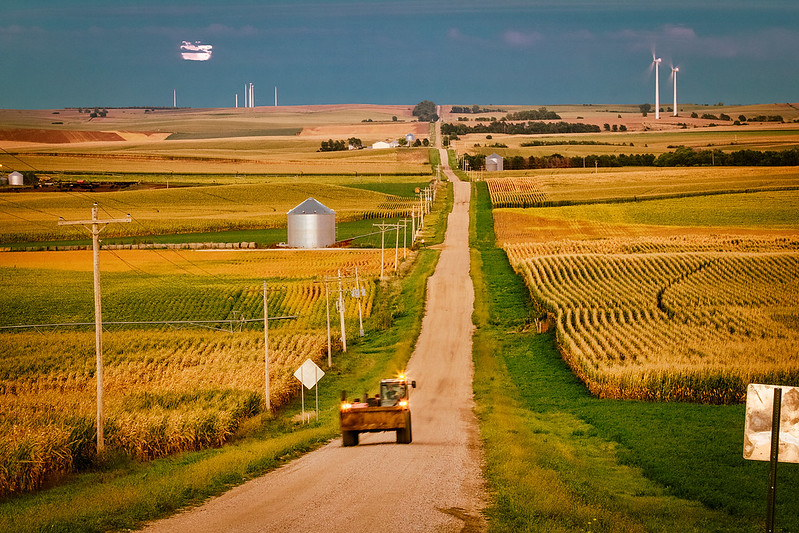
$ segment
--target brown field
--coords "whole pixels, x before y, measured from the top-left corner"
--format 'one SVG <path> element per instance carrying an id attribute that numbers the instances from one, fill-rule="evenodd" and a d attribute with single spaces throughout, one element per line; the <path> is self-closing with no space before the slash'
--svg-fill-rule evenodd
<path id="1" fill-rule="evenodd" d="M 13 154 L 0 154 L 0 164 L 12 169 L 57 172 L 107 172 L 275 174 L 314 173 L 429 173 L 426 149 L 337 152 L 317 152 L 321 140 L 357 137 L 367 146 L 379 140 L 397 139 L 411 132 L 422 138 L 428 136 L 429 124 L 416 122 L 411 114 L 412 106 L 329 105 L 325 106 L 296 106 L 223 109 L 109 109 L 107 117 L 90 119 L 87 114 L 74 109 L 38 111 L 0 110 L 0 148 Z"/>

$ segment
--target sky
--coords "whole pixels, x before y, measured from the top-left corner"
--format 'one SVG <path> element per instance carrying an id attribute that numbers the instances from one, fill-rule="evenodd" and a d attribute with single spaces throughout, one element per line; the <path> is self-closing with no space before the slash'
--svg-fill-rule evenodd
<path id="1" fill-rule="evenodd" d="M 659 71 L 661 104 L 671 102 L 671 66 L 678 66 L 678 98 L 686 103 L 731 104 L 799 102 L 799 3 L 795 0 L 423 0 L 390 1 L 382 0 L 231 0 L 227 2 L 200 0 L 1 0 L 0 5 L 0 109 L 54 109 L 68 107 L 167 107 L 173 105 L 173 90 L 181 107 L 223 107 L 244 106 L 244 84 L 254 83 L 256 105 L 273 105 L 275 85 L 281 105 L 330 104 L 415 104 L 422 100 L 461 105 L 654 104 L 653 52 L 663 59 Z M 206 47 L 182 56 L 182 42 Z"/>

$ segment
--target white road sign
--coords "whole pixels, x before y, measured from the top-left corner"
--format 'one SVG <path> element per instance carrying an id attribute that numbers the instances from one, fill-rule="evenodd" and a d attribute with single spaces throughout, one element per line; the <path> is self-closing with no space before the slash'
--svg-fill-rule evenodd
<path id="1" fill-rule="evenodd" d="M 309 390 L 314 387 L 319 380 L 325 375 L 325 372 L 314 363 L 311 359 L 307 359 L 293 375 Z"/>
<path id="2" fill-rule="evenodd" d="M 770 461 L 773 403 L 775 386 L 770 385 L 750 384 L 747 391 L 745 433 L 744 442 L 744 459 Z M 779 449 L 778 456 L 780 462 L 799 463 L 799 387 L 780 387 L 782 391 L 780 417 Z"/>

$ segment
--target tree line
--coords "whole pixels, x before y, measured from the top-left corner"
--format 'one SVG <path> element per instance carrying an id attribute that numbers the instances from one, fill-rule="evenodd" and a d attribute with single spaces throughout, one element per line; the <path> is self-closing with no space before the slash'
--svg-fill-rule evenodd
<path id="1" fill-rule="evenodd" d="M 767 151 L 743 150 L 728 152 L 717 150 L 695 150 L 689 147 L 680 146 L 673 151 L 656 156 L 652 154 L 611 154 L 565 157 L 559 154 L 544 156 L 511 156 L 504 158 L 503 166 L 504 170 L 516 170 L 554 168 L 610 167 L 640 166 L 645 167 L 733 166 L 799 166 L 799 147 L 781 151 Z M 472 169 L 484 168 L 486 155 L 481 154 L 475 155 L 465 154 L 464 158 Z"/>
<path id="2" fill-rule="evenodd" d="M 482 108 L 478 105 L 471 106 L 451 106 L 451 113 L 460 114 L 475 114 L 484 113 L 499 112 L 503 112 L 506 110 L 500 109 Z"/>
<path id="3" fill-rule="evenodd" d="M 494 121 L 486 124 L 482 123 L 473 125 L 446 123 L 441 126 L 442 135 L 456 136 L 472 133 L 493 133 L 516 134 L 544 134 L 567 133 L 597 133 L 601 131 L 598 125 L 589 124 L 560 122 L 523 122 L 519 123 L 503 121 Z"/>
<path id="4" fill-rule="evenodd" d="M 320 147 L 317 151 L 321 152 L 334 151 L 344 151 L 352 149 L 360 149 L 364 148 L 361 139 L 353 137 L 346 140 L 336 140 L 330 139 L 326 141 L 322 141 Z"/>

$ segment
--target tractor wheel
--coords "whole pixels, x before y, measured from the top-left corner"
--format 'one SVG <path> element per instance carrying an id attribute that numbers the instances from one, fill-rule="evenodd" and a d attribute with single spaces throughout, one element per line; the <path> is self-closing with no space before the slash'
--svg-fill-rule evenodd
<path id="1" fill-rule="evenodd" d="M 399 429 L 396 430 L 396 442 L 403 444 L 408 444 L 412 442 L 412 433 L 411 420 L 410 413 L 407 413 L 405 419 L 405 428 Z"/>
<path id="2" fill-rule="evenodd" d="M 342 431 L 342 443 L 345 447 L 358 445 L 359 439 L 359 435 L 357 431 Z"/>

